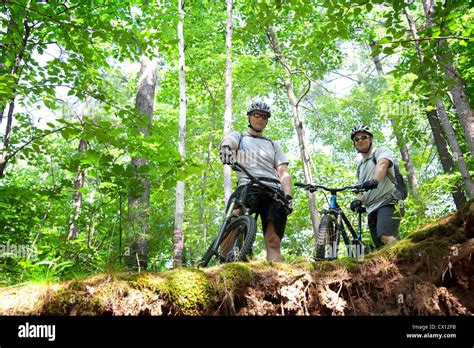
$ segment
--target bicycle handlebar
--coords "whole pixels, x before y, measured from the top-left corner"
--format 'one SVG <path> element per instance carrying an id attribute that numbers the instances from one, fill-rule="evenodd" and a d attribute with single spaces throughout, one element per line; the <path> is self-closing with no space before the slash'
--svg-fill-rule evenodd
<path id="1" fill-rule="evenodd" d="M 263 183 L 263 182 L 256 178 L 252 175 L 242 166 L 237 162 L 233 161 L 230 165 L 231 166 L 233 170 L 239 171 L 243 171 L 251 181 L 252 182 L 256 184 L 260 187 L 264 189 L 273 199 L 283 204 L 284 205 L 288 205 L 289 203 L 288 199 L 287 199 L 283 193 Z"/>
<path id="2" fill-rule="evenodd" d="M 316 191 L 318 190 L 316 189 L 322 189 L 331 193 L 331 194 L 335 194 L 335 193 L 347 190 L 350 190 L 355 193 L 360 193 L 368 190 L 362 188 L 362 185 L 353 185 L 340 188 L 330 188 L 323 186 L 319 185 L 307 184 L 296 182 L 298 183 L 294 183 L 295 186 L 300 187 L 311 192 L 312 193 Z"/>

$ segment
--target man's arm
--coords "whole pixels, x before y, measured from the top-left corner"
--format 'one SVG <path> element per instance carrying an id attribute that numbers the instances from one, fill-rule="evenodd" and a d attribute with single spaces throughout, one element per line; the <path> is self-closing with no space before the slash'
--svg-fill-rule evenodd
<path id="1" fill-rule="evenodd" d="M 392 164 L 390 160 L 383 158 L 379 160 L 378 160 L 376 165 L 374 169 L 374 173 L 372 179 L 378 180 L 379 182 L 383 179 L 384 179 L 387 173 L 388 169 L 389 168 L 390 168 Z"/>
<path id="2" fill-rule="evenodd" d="M 226 145 L 230 147 L 231 150 L 236 150 L 238 145 L 233 139 L 229 138 L 225 138 L 222 142 L 220 146 L 221 147 Z"/>
<path id="3" fill-rule="evenodd" d="M 283 191 L 285 195 L 290 195 L 291 197 L 291 176 L 288 171 L 288 165 L 286 164 L 281 164 L 276 168 L 278 177 L 280 178 L 281 183 Z"/>
<path id="4" fill-rule="evenodd" d="M 389 160 L 385 158 L 380 158 L 382 159 L 378 160 L 376 165 L 374 169 L 374 174 L 373 172 L 372 180 L 366 181 L 369 182 L 373 180 L 377 180 L 377 182 L 379 182 L 383 179 L 384 179 L 387 173 L 388 169 L 392 166 L 392 162 Z M 365 204 L 365 196 L 362 194 L 359 195 L 359 200 L 361 200 L 362 204 Z"/>

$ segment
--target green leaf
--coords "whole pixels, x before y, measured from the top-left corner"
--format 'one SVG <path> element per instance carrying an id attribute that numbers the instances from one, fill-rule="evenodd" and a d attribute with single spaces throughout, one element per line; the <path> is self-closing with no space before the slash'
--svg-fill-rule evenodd
<path id="1" fill-rule="evenodd" d="M 386 47 L 383 49 L 383 53 L 387 55 L 390 55 L 394 53 L 394 48 L 392 47 Z"/>

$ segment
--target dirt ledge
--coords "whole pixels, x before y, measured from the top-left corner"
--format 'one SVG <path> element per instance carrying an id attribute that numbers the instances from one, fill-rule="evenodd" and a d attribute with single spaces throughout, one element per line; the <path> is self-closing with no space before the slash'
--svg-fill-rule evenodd
<path id="1" fill-rule="evenodd" d="M 367 256 L 362 260 L 349 259 L 336 261 L 285 263 L 256 262 L 227 264 L 207 269 L 184 268 L 160 273 L 134 273 L 100 274 L 81 281 L 70 281 L 57 284 L 0 288 L 0 315 L 474 315 L 474 201 L 471 201 L 463 211 L 446 217 L 425 226 L 394 245 Z"/>

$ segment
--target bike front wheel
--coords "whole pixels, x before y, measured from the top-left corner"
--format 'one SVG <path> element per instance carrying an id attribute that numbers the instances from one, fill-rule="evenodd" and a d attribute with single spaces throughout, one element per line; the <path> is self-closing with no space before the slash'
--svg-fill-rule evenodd
<path id="1" fill-rule="evenodd" d="M 236 219 L 226 227 L 223 240 L 219 248 L 219 256 L 221 262 L 228 262 L 245 261 L 252 251 L 252 248 L 255 241 L 257 230 L 257 224 L 255 219 L 251 216 L 245 216 L 241 216 Z"/>
<path id="2" fill-rule="evenodd" d="M 325 215 L 322 219 L 319 226 L 317 233 L 316 240 L 316 259 L 333 259 L 337 258 L 338 250 L 337 235 L 334 221 L 333 217 L 329 215 Z"/>
<path id="3" fill-rule="evenodd" d="M 226 226 L 217 246 L 214 245 L 215 241 L 213 242 L 204 255 L 199 265 L 201 267 L 206 267 L 210 264 L 213 265 L 217 262 L 212 262 L 214 256 L 216 257 L 218 262 L 225 262 L 244 261 L 251 254 L 253 245 L 255 241 L 257 230 L 257 224 L 255 219 L 250 216 L 240 216 Z"/>

